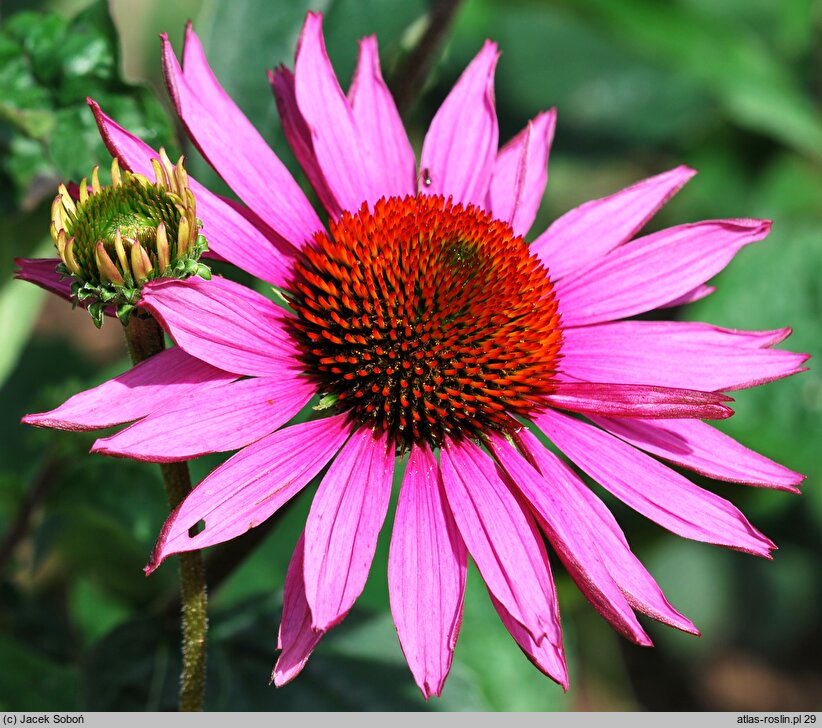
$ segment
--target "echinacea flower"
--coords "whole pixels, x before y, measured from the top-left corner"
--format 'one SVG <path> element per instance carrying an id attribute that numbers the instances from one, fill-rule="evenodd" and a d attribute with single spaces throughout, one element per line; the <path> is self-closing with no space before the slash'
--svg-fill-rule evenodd
<path id="1" fill-rule="evenodd" d="M 227 201 L 191 182 L 212 251 L 279 289 L 288 308 L 227 279 L 147 282 L 139 304 L 155 316 L 178 345 L 108 382 L 72 398 L 52 412 L 26 417 L 28 423 L 68 429 L 90 429 L 137 421 L 94 445 L 94 452 L 162 462 L 239 449 L 199 484 L 163 526 L 148 572 L 170 555 L 226 541 L 260 524 L 324 471 L 287 574 L 274 682 L 281 685 L 299 673 L 321 636 L 344 618 L 363 589 L 390 501 L 394 469 L 405 460 L 388 565 L 391 608 L 403 651 L 425 697 L 442 692 L 459 630 L 468 554 L 473 558 L 505 626 L 536 667 L 567 688 L 558 603 L 545 547 L 545 536 L 587 598 L 622 635 L 639 644 L 652 644 L 635 612 L 695 634 L 695 625 L 674 609 L 632 551 L 613 516 L 578 474 L 577 468 L 641 514 L 680 536 L 768 557 L 774 546 L 730 502 L 690 481 L 662 460 L 715 479 L 794 491 L 804 477 L 748 449 L 702 420 L 729 417 L 727 393 L 800 372 L 806 355 L 773 349 L 790 331 L 733 331 L 698 323 L 630 319 L 648 311 L 688 303 L 712 292 L 706 284 L 742 247 L 766 237 L 771 224 L 760 220 L 720 220 L 687 224 L 634 238 L 651 217 L 694 173 L 683 166 L 572 210 L 526 243 L 545 185 L 555 114 L 544 112 L 499 151 L 493 88 L 497 49 L 488 41 L 463 74 L 431 122 L 418 164 L 380 70 L 375 38 L 363 39 L 352 89 L 344 96 L 326 54 L 319 15 L 309 13 L 299 42 L 294 73 L 282 67 L 270 75 L 286 137 L 329 216 L 327 228 L 283 165 L 219 85 L 192 30 L 187 30 L 182 69 L 165 38 L 162 53 L 171 97 L 192 141 L 248 207 Z M 107 146 L 126 168 L 144 174 L 156 153 L 92 105 Z M 322 397 L 308 421 L 285 426 L 315 396 Z M 545 446 L 546 437 L 566 459 Z"/>

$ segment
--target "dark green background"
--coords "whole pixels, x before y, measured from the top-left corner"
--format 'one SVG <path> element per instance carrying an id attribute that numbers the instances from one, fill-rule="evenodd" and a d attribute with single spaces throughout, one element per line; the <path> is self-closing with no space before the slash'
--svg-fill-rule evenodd
<path id="1" fill-rule="evenodd" d="M 125 368 L 125 352 L 116 321 L 96 332 L 87 315 L 10 278 L 13 256 L 51 255 L 47 210 L 58 179 L 75 179 L 109 162 L 83 98 L 94 96 L 110 114 L 153 144 L 188 153 L 194 176 L 220 190 L 226 189 L 176 134 L 161 87 L 157 32 L 167 30 L 179 52 L 185 18 L 192 17 L 219 79 L 292 169 L 297 168 L 283 141 L 264 70 L 291 61 L 305 10 L 324 10 L 328 50 L 344 86 L 351 79 L 358 37 L 376 32 L 388 79 L 416 42 L 430 4 L 421 0 L 326 0 L 317 2 L 116 0 L 111 6 L 81 2 L 5 2 L 0 11 L 0 548 L 0 710 L 133 710 L 174 708 L 178 670 L 175 566 L 169 562 L 147 580 L 141 571 L 167 510 L 155 467 L 86 454 L 93 437 L 21 427 L 19 419 L 25 412 L 41 411 Z M 535 232 L 568 208 L 684 162 L 701 172 L 652 222 L 652 228 L 714 217 L 765 217 L 775 220 L 769 240 L 744 251 L 716 280 L 716 294 L 674 314 L 679 318 L 755 330 L 792 325 L 791 349 L 818 353 L 822 336 L 822 44 L 822 4 L 808 0 L 556 0 L 468 0 L 462 4 L 423 93 L 407 119 L 412 142 L 418 150 L 429 120 L 451 85 L 487 36 L 501 44 L 496 91 L 502 141 L 542 109 L 556 105 L 559 116 L 548 187 Z M 699 639 L 650 623 L 656 650 L 637 648 L 620 639 L 584 600 L 559 565 L 556 569 L 572 686 L 567 695 L 530 665 L 500 625 L 476 570 L 469 574 L 463 629 L 443 698 L 424 703 L 404 663 L 389 616 L 386 579 L 388 524 L 365 592 L 346 622 L 325 638 L 300 679 L 280 690 L 269 687 L 285 568 L 310 502 L 310 487 L 245 561 L 212 591 L 208 708 L 222 710 L 363 709 L 498 710 L 636 709 L 807 710 L 822 708 L 821 525 L 822 383 L 812 360 L 810 373 L 736 395 L 736 414 L 725 427 L 743 442 L 809 476 L 802 497 L 719 483 L 708 486 L 737 503 L 780 547 L 773 562 L 683 541 L 612 503 L 631 543 L 671 599 L 704 633 Z M 211 548 L 212 574 L 232 558 L 229 547 Z M 192 464 L 198 480 L 221 459 L 215 456 Z"/>

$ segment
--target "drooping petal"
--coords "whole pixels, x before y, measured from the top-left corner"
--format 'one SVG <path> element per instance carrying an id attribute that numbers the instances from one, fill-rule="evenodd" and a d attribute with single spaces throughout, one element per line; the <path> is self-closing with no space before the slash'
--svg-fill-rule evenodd
<path id="1" fill-rule="evenodd" d="M 565 481 L 568 477 L 560 471 L 543 471 L 541 476 L 501 435 L 491 435 L 492 450 L 511 480 L 529 503 L 541 527 L 573 578 L 587 598 L 614 627 L 628 639 L 642 645 L 651 645 L 651 640 L 639 624 L 633 611 L 606 566 L 597 540 L 590 532 L 586 522 L 587 514 L 582 511 Z"/>
<path id="2" fill-rule="evenodd" d="M 279 377 L 265 377 L 242 380 L 212 387 L 196 396 L 173 401 L 166 406 L 113 436 L 97 440 L 92 448 L 92 452 L 154 462 L 170 462 L 190 459 L 201 455 L 238 449 L 274 431 L 295 416 L 316 392 L 316 387 L 303 378 L 287 374 Z"/>
<path id="3" fill-rule="evenodd" d="M 164 525 L 146 570 L 149 574 L 166 558 L 173 554 L 202 548 L 226 541 L 242 534 L 266 520 L 316 476 L 345 442 L 350 429 L 345 414 L 299 424 L 279 430 L 246 447 L 208 475 L 170 516 Z M 192 536 L 188 532 L 201 521 L 206 522 L 203 530 Z"/>
<path id="4" fill-rule="evenodd" d="M 296 251 L 291 244 L 280 238 L 269 238 L 229 204 L 191 178 L 190 186 L 196 198 L 197 214 L 203 223 L 202 231 L 208 242 L 209 250 L 254 276 L 282 288 L 290 277 L 291 259 Z M 154 179 L 154 172 L 149 160 L 160 158 L 158 153 L 104 114 L 97 103 L 88 99 L 103 140 L 112 156 L 116 157 L 124 168 Z"/>
<path id="5" fill-rule="evenodd" d="M 545 448 L 530 431 L 524 430 L 518 434 L 519 445 L 544 477 L 543 486 L 538 495 L 547 507 L 552 499 L 557 501 L 556 509 L 549 512 L 553 519 L 565 519 L 564 528 L 588 544 L 589 548 L 585 553 L 579 552 L 586 560 L 580 560 L 581 573 L 575 579 L 583 592 L 591 599 L 587 589 L 594 587 L 593 580 L 589 580 L 585 574 L 595 575 L 603 566 L 631 607 L 666 624 L 689 633 L 698 634 L 694 624 L 672 607 L 653 578 L 633 553 L 616 521 L 608 509 L 565 463 Z M 627 635 L 641 644 L 650 644 L 650 640 L 643 633 Z M 565 550 L 580 549 L 579 544 L 566 539 Z M 592 600 L 606 619 L 611 620 L 607 612 Z M 613 600 L 616 595 L 609 591 L 608 597 Z M 612 622 L 620 631 L 619 624 Z"/>
<path id="6" fill-rule="evenodd" d="M 71 291 L 72 279 L 61 275 L 56 270 L 56 266 L 62 262 L 59 258 L 51 259 L 34 259 L 14 258 L 14 262 L 17 267 L 14 272 L 14 278 L 30 282 L 82 308 L 86 308 L 89 301 L 80 301 L 72 297 Z M 116 307 L 110 305 L 103 308 L 103 314 L 113 318 L 116 314 Z"/>
<path id="7" fill-rule="evenodd" d="M 422 150 L 420 168 L 423 181 L 420 192 L 452 196 L 455 202 L 470 203 L 480 206 L 484 205 L 496 158 L 499 132 L 494 102 L 494 71 L 499 55 L 496 44 L 488 41 L 466 69 L 434 116 L 425 138 Z"/>
<path id="8" fill-rule="evenodd" d="M 282 370 L 293 366 L 294 345 L 284 326 L 288 314 L 263 296 L 227 279 L 215 276 L 209 282 L 195 277 L 183 281 L 171 280 L 160 280 L 146 284 L 142 291 L 141 305 L 154 314 L 176 342 L 189 353 L 214 365 L 241 374 L 263 376 L 280 374 Z"/>
<path id="9" fill-rule="evenodd" d="M 166 406 L 170 403 L 194 399 L 205 394 L 209 389 L 235 379 L 237 375 L 220 370 L 191 356 L 178 346 L 154 355 L 122 374 L 96 387 L 74 395 L 56 409 L 43 413 L 26 415 L 22 421 L 27 424 L 64 430 L 83 431 L 98 429 L 136 420 Z"/>
<path id="10" fill-rule="evenodd" d="M 728 330 L 698 323 L 663 321 L 626 321 L 566 329 L 563 333 L 562 366 L 564 373 L 583 380 L 688 388 L 706 391 L 730 391 L 754 386 L 800 372 L 809 355 L 780 350 L 760 348 L 753 344 L 763 333 Z"/>
<path id="11" fill-rule="evenodd" d="M 388 564 L 389 593 L 392 613 L 402 648 L 415 679 L 426 700 L 432 695 L 440 695 L 451 665 L 461 618 L 466 576 L 467 553 L 441 489 L 438 462 L 426 444 L 412 448 L 407 466 L 395 517 Z"/>
<path id="12" fill-rule="evenodd" d="M 299 109 L 310 131 L 315 156 L 328 186 L 342 209 L 351 211 L 359 209 L 363 202 L 374 203 L 381 195 L 370 168 L 363 141 L 352 110 L 339 84 L 327 54 L 322 31 L 322 15 L 309 12 L 298 43 L 295 64 L 295 94 Z"/>
<path id="13" fill-rule="evenodd" d="M 670 531 L 686 538 L 724 546 L 769 558 L 774 544 L 752 526 L 733 504 L 695 485 L 685 478 L 632 446 L 602 430 L 549 409 L 533 418 L 538 427 L 576 464 L 592 478 L 628 505 Z"/>
<path id="14" fill-rule="evenodd" d="M 56 267 L 62 262 L 60 258 L 36 259 L 15 258 L 14 262 L 17 267 L 14 274 L 15 278 L 33 283 L 38 286 L 67 300 L 71 300 L 71 278 L 63 277 L 56 271 Z"/>
<path id="15" fill-rule="evenodd" d="M 586 414 L 598 414 L 622 417 L 653 418 L 681 418 L 726 419 L 734 412 L 723 403 L 733 400 L 723 394 L 684 389 L 634 384 L 621 384 L 586 382 L 557 382 L 554 392 L 545 397 L 552 406 L 565 410 Z"/>
<path id="16" fill-rule="evenodd" d="M 741 248 L 764 238 L 770 230 L 770 222 L 761 220 L 721 220 L 689 224 L 667 229 L 642 238 L 620 247 L 583 269 L 559 281 L 555 288 L 565 326 L 579 326 L 615 320 L 648 311 L 691 291 L 721 271 Z"/>
<path id="17" fill-rule="evenodd" d="M 548 157 L 555 131 L 556 113 L 554 109 L 537 115 L 522 131 L 500 150 L 495 163 L 490 186 L 487 206 L 495 218 L 510 222 L 516 235 L 526 235 L 533 223 L 543 196 L 548 177 L 547 171 Z"/>
<path id="18" fill-rule="evenodd" d="M 704 422 L 693 420 L 657 420 L 652 422 L 595 417 L 590 417 L 596 424 L 635 446 L 707 477 L 755 486 L 768 487 L 799 493 L 798 487 L 805 477 L 747 448 L 732 438 Z"/>
<path id="19" fill-rule="evenodd" d="M 285 685 L 296 677 L 303 669 L 311 653 L 325 633 L 316 631 L 311 626 L 311 615 L 305 595 L 304 570 L 304 553 L 305 533 L 303 532 L 299 539 L 288 568 L 284 588 L 282 617 L 278 635 L 278 648 L 281 652 L 271 676 L 271 681 L 278 687 Z"/>
<path id="20" fill-rule="evenodd" d="M 667 172 L 644 180 L 610 196 L 588 202 L 570 211 L 555 221 L 548 229 L 532 242 L 531 249 L 546 264 L 553 279 L 558 279 L 596 260 L 632 238 L 675 193 L 694 175 L 695 171 L 684 166 L 680 166 Z"/>
<path id="21" fill-rule="evenodd" d="M 386 515 L 390 497 L 395 455 L 394 446 L 383 432 L 376 438 L 369 429 L 364 427 L 353 434 L 326 474 L 315 496 L 306 524 L 305 579 L 306 595 L 312 614 L 312 627 L 316 630 L 328 630 L 345 616 L 364 587 L 375 551 L 378 535 Z"/>
<path id="22" fill-rule="evenodd" d="M 528 659 L 544 674 L 559 684 L 567 692 L 569 683 L 564 651 L 562 644 L 557 645 L 544 638 L 541 643 L 537 643 L 525 628 L 516 620 L 512 616 L 498 600 L 489 592 L 491 600 L 504 625 Z"/>
<path id="23" fill-rule="evenodd" d="M 170 97 L 189 136 L 206 159 L 246 204 L 277 233 L 297 248 L 301 248 L 323 226 L 308 200 L 284 165 L 218 82 L 209 66 L 199 40 L 189 24 L 186 34 L 183 71 L 166 36 L 162 33 L 163 49 L 163 69 Z"/>
<path id="24" fill-rule="evenodd" d="M 297 105 L 293 75 L 289 69 L 281 66 L 274 71 L 269 71 L 268 76 L 274 95 L 284 134 L 297 160 L 324 207 L 332 218 L 338 218 L 342 211 L 340 205 L 329 188 L 315 155 L 310 131 Z"/>
<path id="25" fill-rule="evenodd" d="M 513 618 L 523 626 L 538 644 L 546 639 L 555 645 L 561 644 L 561 632 L 554 608 L 555 593 L 542 540 L 537 535 L 531 518 L 502 480 L 490 457 L 469 440 L 458 442 L 447 440 L 441 450 L 441 471 L 446 496 L 461 535 L 489 590 Z"/>
<path id="26" fill-rule="evenodd" d="M 372 36 L 360 40 L 358 62 L 348 97 L 361 138 L 366 146 L 370 162 L 371 175 L 378 190 L 385 196 L 400 196 L 413 195 L 416 191 L 416 159 L 393 98 L 382 77 L 376 37 Z"/>

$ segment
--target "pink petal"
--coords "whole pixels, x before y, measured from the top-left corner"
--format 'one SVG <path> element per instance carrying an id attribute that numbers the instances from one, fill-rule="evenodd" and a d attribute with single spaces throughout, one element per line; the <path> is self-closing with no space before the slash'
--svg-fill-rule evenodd
<path id="1" fill-rule="evenodd" d="M 327 472 L 315 496 L 306 524 L 305 582 L 307 599 L 312 613 L 312 627 L 316 630 L 328 630 L 343 618 L 363 589 L 376 548 L 377 538 L 386 514 L 390 497 L 395 455 L 394 446 L 383 432 L 376 438 L 369 428 L 363 427 L 352 435 Z"/>
<path id="2" fill-rule="evenodd" d="M 586 414 L 599 414 L 622 417 L 657 418 L 683 418 L 726 419 L 734 412 L 722 403 L 732 401 L 728 396 L 713 392 L 706 392 L 684 389 L 642 385 L 581 382 L 558 382 L 554 392 L 546 397 L 551 406 L 565 410 Z"/>
<path id="3" fill-rule="evenodd" d="M 372 205 L 382 194 L 371 174 L 371 168 L 365 152 L 364 142 L 350 106 L 340 87 L 326 51 L 322 30 L 322 15 L 310 12 L 307 16 L 297 47 L 295 66 L 295 88 L 297 104 L 310 131 L 315 155 L 328 187 L 343 210 L 357 211 L 365 201 Z"/>
<path id="4" fill-rule="evenodd" d="M 311 137 L 311 133 L 297 105 L 294 84 L 294 77 L 290 70 L 284 67 L 280 67 L 273 71 L 269 71 L 268 76 L 274 95 L 284 134 L 297 160 L 320 200 L 332 218 L 338 218 L 342 211 L 338 202 L 330 190 L 317 161 Z"/>
<path id="5" fill-rule="evenodd" d="M 427 445 L 415 446 L 410 454 L 396 511 L 388 565 L 389 590 L 392 613 L 402 648 L 415 679 L 426 700 L 432 695 L 440 695 L 451 664 L 462 615 L 467 563 L 467 553 L 442 492 L 437 461 Z"/>
<path id="6" fill-rule="evenodd" d="M 700 285 L 694 289 L 664 304 L 660 304 L 657 308 L 672 308 L 689 304 L 702 299 L 710 295 L 717 289 L 714 286 Z"/>
<path id="7" fill-rule="evenodd" d="M 97 440 L 92 448 L 92 452 L 125 457 L 152 462 L 170 462 L 190 459 L 201 455 L 238 449 L 274 431 L 295 416 L 316 392 L 316 387 L 302 377 L 286 376 L 248 379 L 212 387 L 203 393 L 196 392 L 180 398 L 115 435 Z"/>
<path id="8" fill-rule="evenodd" d="M 655 581 L 632 552 L 621 530 L 608 509 L 565 463 L 546 449 L 530 431 L 524 430 L 519 434 L 520 446 L 545 478 L 543 482 L 552 497 L 563 505 L 553 514 L 555 518 L 566 518 L 570 525 L 584 533 L 583 540 L 587 540 L 592 548 L 586 555 L 591 558 L 598 552 L 598 559 L 631 607 L 666 624 L 687 632 L 699 634 L 692 622 L 675 610 L 670 604 Z M 581 585 L 587 581 L 583 573 L 577 582 L 587 597 L 586 589 Z M 586 570 L 595 568 L 589 560 L 585 565 Z M 639 640 L 639 644 L 651 644 L 645 635 L 646 642 Z M 599 610 L 610 620 L 605 611 Z"/>
<path id="9" fill-rule="evenodd" d="M 64 277 L 56 271 L 56 266 L 62 262 L 59 258 L 49 259 L 34 259 L 14 258 L 14 262 L 18 267 L 14 272 L 14 278 L 21 280 L 31 282 L 47 291 L 56 295 L 82 308 L 86 307 L 87 303 L 73 298 L 71 294 L 72 278 Z M 103 309 L 105 316 L 115 317 L 115 306 L 108 306 Z"/>
<path id="10" fill-rule="evenodd" d="M 248 206 L 277 233 L 299 249 L 323 227 L 310 203 L 289 172 L 215 78 L 209 66 L 199 40 L 189 24 L 187 28 L 184 56 L 184 72 L 180 67 L 166 35 L 162 33 L 163 49 L 163 68 L 168 90 L 179 116 L 189 135 L 205 158 Z"/>
<path id="11" fill-rule="evenodd" d="M 254 276 L 282 288 L 291 275 L 291 259 L 295 251 L 291 244 L 282 239 L 269 240 L 263 233 L 223 200 L 191 178 L 190 185 L 196 199 L 198 217 L 203 221 L 202 231 L 206 238 L 211 251 Z M 88 99 L 104 142 L 112 156 L 116 157 L 125 168 L 154 180 L 154 173 L 150 163 L 151 158 L 159 158 L 159 154 L 104 114 L 95 101 Z"/>
<path id="12" fill-rule="evenodd" d="M 299 424 L 279 430 L 244 448 L 208 475 L 170 516 L 164 525 L 146 570 L 149 574 L 166 558 L 172 554 L 199 549 L 229 540 L 264 522 L 317 475 L 344 443 L 350 430 L 346 415 L 342 415 Z M 203 530 L 191 537 L 188 531 L 202 520 L 205 524 Z"/>
<path id="13" fill-rule="evenodd" d="M 216 276 L 209 281 L 193 277 L 184 281 L 160 280 L 147 284 L 142 291 L 141 305 L 152 313 L 180 346 L 193 355 L 219 367 L 242 374 L 263 376 L 280 374 L 284 368 L 294 368 L 294 345 L 285 327 L 288 314 L 264 296 L 226 279 Z"/>
<path id="14" fill-rule="evenodd" d="M 358 62 L 348 97 L 359 132 L 369 154 L 371 174 L 377 189 L 385 196 L 403 196 L 416 194 L 416 159 L 393 98 L 382 77 L 376 37 L 371 36 L 360 40 Z"/>
<path id="15" fill-rule="evenodd" d="M 558 219 L 530 245 L 532 249 L 549 269 L 552 278 L 558 279 L 600 258 L 632 238 L 679 189 L 695 174 L 694 170 L 681 166 L 662 174 L 646 179 L 611 196 L 588 202 L 570 211 Z"/>
<path id="16" fill-rule="evenodd" d="M 489 592 L 491 600 L 503 623 L 520 648 L 532 664 L 544 674 L 559 684 L 567 692 L 569 683 L 564 651 L 561 643 L 557 646 L 545 638 L 541 643 L 537 643 L 525 628 L 516 620 L 512 616 L 498 600 Z"/>
<path id="17" fill-rule="evenodd" d="M 480 206 L 484 205 L 495 162 L 498 142 L 498 125 L 494 102 L 494 71 L 499 55 L 496 44 L 487 40 L 483 48 L 466 69 L 436 113 L 424 140 L 420 166 L 424 185 L 420 192 L 454 197 L 454 202 L 471 203 Z"/>
<path id="18" fill-rule="evenodd" d="M 511 616 L 523 626 L 537 643 L 547 640 L 557 646 L 561 644 L 561 632 L 555 605 L 556 598 L 544 547 L 530 516 L 502 480 L 490 457 L 469 440 L 458 442 L 448 440 L 441 449 L 441 472 L 446 495 L 461 535 L 489 590 Z"/>
<path id="19" fill-rule="evenodd" d="M 745 447 L 732 438 L 707 424 L 696 420 L 657 420 L 653 422 L 592 417 L 595 423 L 635 446 L 707 477 L 755 486 L 769 487 L 799 493 L 798 487 L 805 477 Z"/>
<path id="20" fill-rule="evenodd" d="M 611 252 L 590 265 L 557 283 L 556 292 L 565 326 L 578 326 L 609 321 L 649 311 L 691 291 L 721 271 L 741 248 L 765 237 L 770 229 L 770 222 L 758 220 L 719 220 L 678 226 L 638 239 Z"/>
<path id="21" fill-rule="evenodd" d="M 802 365 L 809 355 L 774 349 L 760 348 L 745 343 L 747 332 L 722 329 L 705 324 L 667 321 L 624 321 L 564 330 L 562 369 L 566 374 L 584 380 L 653 385 L 709 391 L 729 391 L 755 386 L 802 371 Z M 755 340 L 759 333 L 753 331 L 750 336 Z"/>
<path id="22" fill-rule="evenodd" d="M 592 478 L 628 505 L 665 528 L 683 537 L 715 544 L 770 558 L 769 553 L 776 546 L 753 527 L 733 504 L 695 485 L 677 473 L 624 442 L 593 426 L 549 410 L 533 418 L 535 422 L 551 441 Z"/>
<path id="23" fill-rule="evenodd" d="M 639 624 L 633 611 L 608 570 L 596 536 L 588 527 L 589 515 L 580 506 L 578 498 L 567 483 L 568 475 L 559 469 L 537 471 L 500 435 L 491 435 L 492 451 L 514 484 L 531 506 L 542 529 L 580 589 L 601 614 L 625 637 L 641 645 L 652 645 L 651 640 Z M 528 433 L 524 431 L 520 436 L 525 437 Z"/>
<path id="24" fill-rule="evenodd" d="M 178 346 L 152 356 L 119 376 L 113 378 L 94 388 L 78 393 L 54 410 L 43 413 L 26 415 L 22 421 L 27 424 L 73 431 L 93 430 L 136 420 L 183 398 L 190 397 L 196 398 L 206 393 L 209 389 L 235 379 L 237 375 L 217 369 L 204 362 L 192 357 Z"/>
<path id="25" fill-rule="evenodd" d="M 71 278 L 63 277 L 56 271 L 56 267 L 62 262 L 59 258 L 47 259 L 33 259 L 15 258 L 14 263 L 19 268 L 15 270 L 14 277 L 18 279 L 31 282 L 38 286 L 67 300 L 71 300 Z"/>
<path id="26" fill-rule="evenodd" d="M 325 633 L 313 630 L 311 626 L 311 615 L 305 593 L 304 573 L 304 554 L 305 534 L 302 532 L 288 567 L 284 588 L 282 617 L 278 637 L 278 648 L 281 652 L 271 676 L 272 682 L 278 687 L 285 685 L 296 677 L 303 669 L 311 653 Z"/>
<path id="27" fill-rule="evenodd" d="M 528 126 L 501 149 L 497 157 L 490 186 L 487 206 L 495 218 L 509 222 L 517 235 L 525 236 L 534 222 L 548 179 L 547 168 L 549 151 L 553 140 L 557 113 L 553 110 L 539 114 Z"/>

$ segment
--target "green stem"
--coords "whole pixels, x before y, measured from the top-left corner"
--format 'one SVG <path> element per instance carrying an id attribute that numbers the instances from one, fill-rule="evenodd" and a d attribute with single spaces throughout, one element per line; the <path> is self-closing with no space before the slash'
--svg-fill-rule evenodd
<path id="1" fill-rule="evenodd" d="M 207 620 L 207 591 L 202 555 L 200 551 L 192 551 L 179 555 L 182 613 L 182 652 L 183 664 L 180 684 L 179 705 L 180 711 L 202 711 L 205 688 Z M 133 363 L 136 364 L 164 350 L 164 336 L 161 328 L 154 318 L 133 314 L 124 329 L 129 350 Z M 178 506 L 191 491 L 191 485 L 187 462 L 160 464 L 169 504 L 172 510 Z"/>
<path id="2" fill-rule="evenodd" d="M 420 40 L 400 64 L 393 74 L 389 84 L 394 96 L 395 102 L 401 114 L 407 113 L 421 91 L 439 51 L 446 38 L 462 0 L 432 0 L 427 17 L 427 26 Z"/>

